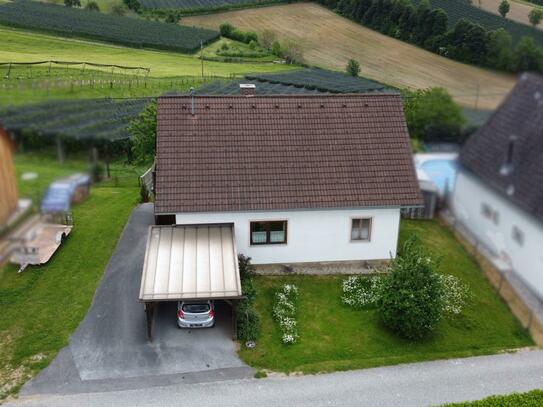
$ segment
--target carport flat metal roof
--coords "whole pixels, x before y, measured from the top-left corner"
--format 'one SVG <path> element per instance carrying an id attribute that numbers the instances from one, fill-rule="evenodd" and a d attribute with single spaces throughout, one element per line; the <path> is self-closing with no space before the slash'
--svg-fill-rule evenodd
<path id="1" fill-rule="evenodd" d="M 143 302 L 204 299 L 234 299 L 242 296 L 234 233 L 233 224 L 204 224 L 194 225 L 150 226 L 141 283 L 139 299 Z"/>

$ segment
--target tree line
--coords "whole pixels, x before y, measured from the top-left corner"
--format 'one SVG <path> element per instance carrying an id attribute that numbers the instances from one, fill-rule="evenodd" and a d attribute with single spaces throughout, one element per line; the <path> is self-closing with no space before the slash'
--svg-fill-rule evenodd
<path id="1" fill-rule="evenodd" d="M 440 55 L 466 63 L 512 72 L 534 71 L 543 72 L 543 49 L 537 45 L 533 38 L 528 36 L 522 37 L 514 47 L 510 33 L 504 29 L 488 30 L 482 26 L 467 19 L 462 19 L 453 27 L 449 29 L 447 12 L 439 8 L 432 8 L 428 0 L 423 0 L 415 7 L 411 0 L 318 0 L 318 2 L 344 16 L 382 33 L 419 46 Z"/>

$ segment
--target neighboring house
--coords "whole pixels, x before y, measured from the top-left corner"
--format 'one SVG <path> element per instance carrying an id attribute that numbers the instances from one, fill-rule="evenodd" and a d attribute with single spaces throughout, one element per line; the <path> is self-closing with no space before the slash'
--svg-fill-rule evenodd
<path id="1" fill-rule="evenodd" d="M 506 263 L 539 297 L 543 299 L 543 77 L 532 74 L 524 74 L 508 97 L 483 127 L 470 137 L 461 151 L 459 158 L 459 169 L 451 202 L 452 209 L 456 219 L 483 244 L 486 249 Z"/>
<path id="2" fill-rule="evenodd" d="M 9 135 L 1 126 L 0 128 L 0 231 L 4 225 L 5 226 L 9 218 L 16 212 L 18 205 L 18 193 L 16 183 L 16 178 L 13 160 L 14 144 Z"/>
<path id="3" fill-rule="evenodd" d="M 235 240 L 238 251 L 252 257 L 254 264 L 288 264 L 313 262 L 389 260 L 396 255 L 400 221 L 400 208 L 420 205 L 422 200 L 413 164 L 400 94 L 351 94 L 347 95 L 218 96 L 214 97 L 163 97 L 158 99 L 155 215 L 158 224 L 234 224 Z"/>

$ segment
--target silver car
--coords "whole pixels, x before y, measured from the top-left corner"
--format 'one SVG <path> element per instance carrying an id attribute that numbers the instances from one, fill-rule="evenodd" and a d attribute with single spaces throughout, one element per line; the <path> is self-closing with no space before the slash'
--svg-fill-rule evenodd
<path id="1" fill-rule="evenodd" d="M 215 312 L 214 303 L 211 299 L 206 301 L 191 301 L 189 302 L 179 301 L 177 308 L 177 323 L 179 328 L 209 328 L 214 326 L 215 320 Z"/>

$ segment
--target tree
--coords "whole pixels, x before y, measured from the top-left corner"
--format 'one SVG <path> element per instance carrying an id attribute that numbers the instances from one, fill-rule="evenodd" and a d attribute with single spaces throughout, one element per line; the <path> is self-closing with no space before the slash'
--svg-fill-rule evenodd
<path id="1" fill-rule="evenodd" d="M 504 19 L 510 10 L 510 5 L 508 1 L 506 0 L 502 0 L 498 8 L 499 13 Z"/>
<path id="2" fill-rule="evenodd" d="M 122 16 L 126 14 L 127 8 L 125 5 L 120 4 L 116 4 L 112 6 L 111 10 L 114 15 Z"/>
<path id="3" fill-rule="evenodd" d="M 271 48 L 273 44 L 276 40 L 276 36 L 274 32 L 270 30 L 265 30 L 260 34 L 259 39 L 259 41 L 261 46 L 266 49 L 271 49 Z"/>
<path id="4" fill-rule="evenodd" d="M 156 150 L 156 127 L 157 121 L 156 100 L 147 106 L 135 119 L 130 122 L 128 129 L 129 133 L 132 137 L 132 144 L 131 146 L 134 157 L 136 163 L 141 164 L 146 164 L 151 162 L 154 158 Z"/>
<path id="5" fill-rule="evenodd" d="M 412 236 L 403 246 L 401 252 L 393 261 L 390 274 L 384 279 L 378 304 L 379 315 L 386 326 L 400 335 L 409 339 L 420 339 L 426 336 L 434 330 L 443 313 L 444 304 L 443 285 L 439 276 L 435 271 L 438 265 L 430 256 L 420 241 L 416 236 Z"/>
<path id="6" fill-rule="evenodd" d="M 542 10 L 538 8 L 534 8 L 530 11 L 529 16 L 529 20 L 531 24 L 535 27 L 536 26 L 540 23 L 543 18 L 543 10 Z"/>
<path id="7" fill-rule="evenodd" d="M 141 7 L 141 5 L 138 0 L 123 0 L 123 1 L 127 8 L 136 12 L 136 13 L 140 11 Z"/>
<path id="8" fill-rule="evenodd" d="M 177 23 L 179 20 L 179 16 L 174 12 L 172 11 L 168 13 L 165 19 L 165 22 L 168 23 Z"/>
<path id="9" fill-rule="evenodd" d="M 346 72 L 351 76 L 356 77 L 359 75 L 361 68 L 360 70 L 360 66 L 359 62 L 353 59 L 350 59 L 347 64 L 346 68 Z"/>
<path id="10" fill-rule="evenodd" d="M 81 5 L 80 0 L 64 0 L 64 3 L 66 7 L 81 7 Z"/>
<path id="11" fill-rule="evenodd" d="M 408 92 L 404 93 L 404 107 L 405 115 L 410 135 L 413 138 L 421 140 L 425 139 L 430 134 L 435 135 L 440 128 L 443 134 L 443 138 L 448 139 L 451 134 L 459 134 L 461 129 L 465 122 L 461 109 L 452 99 L 445 89 L 441 88 L 430 88 L 423 90 L 418 90 L 414 92 Z"/>
<path id="12" fill-rule="evenodd" d="M 513 69 L 515 72 L 534 71 L 541 72 L 543 69 L 543 50 L 537 46 L 533 38 L 526 36 L 521 38 L 516 47 L 513 56 Z"/>
<path id="13" fill-rule="evenodd" d="M 512 40 L 511 35 L 504 28 L 499 28 L 499 29 L 489 32 L 488 39 L 488 44 L 487 65 L 492 68 L 496 68 L 505 70 L 509 70 L 511 68 L 512 58 L 512 50 L 511 52 Z"/>
<path id="14" fill-rule="evenodd" d="M 288 39 L 283 42 L 281 49 L 281 54 L 288 64 L 298 64 L 303 63 L 303 51 L 301 45 L 297 42 L 293 40 Z"/>
<path id="15" fill-rule="evenodd" d="M 98 5 L 95 0 L 89 0 L 85 6 L 85 9 L 91 11 L 95 11 L 99 12 L 100 10 Z"/>
<path id="16" fill-rule="evenodd" d="M 281 46 L 279 42 L 278 41 L 274 41 L 272 44 L 271 50 L 272 54 L 277 56 L 280 57 L 281 57 Z"/>

